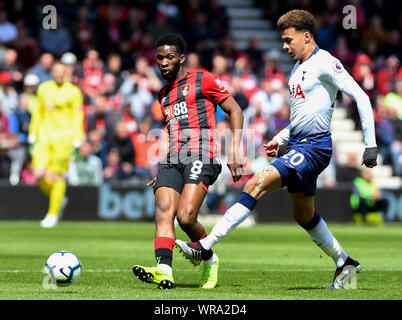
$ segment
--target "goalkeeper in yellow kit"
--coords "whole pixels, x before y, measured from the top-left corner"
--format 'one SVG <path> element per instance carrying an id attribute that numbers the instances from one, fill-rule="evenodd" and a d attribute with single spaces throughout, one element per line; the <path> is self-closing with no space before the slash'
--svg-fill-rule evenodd
<path id="1" fill-rule="evenodd" d="M 65 80 L 65 66 L 57 61 L 52 68 L 52 75 L 54 80 L 47 81 L 41 84 L 38 88 L 37 94 L 38 98 L 38 108 L 33 112 L 30 124 L 28 142 L 33 145 L 32 154 L 32 160 L 35 176 L 40 189 L 49 199 L 49 208 L 45 218 L 41 222 L 41 226 L 45 228 L 51 228 L 56 226 L 61 212 L 67 203 L 66 192 L 66 174 L 67 174 L 71 155 L 74 148 L 78 148 L 84 139 L 84 133 L 82 104 L 83 102 L 82 94 L 79 88 L 71 83 Z"/>

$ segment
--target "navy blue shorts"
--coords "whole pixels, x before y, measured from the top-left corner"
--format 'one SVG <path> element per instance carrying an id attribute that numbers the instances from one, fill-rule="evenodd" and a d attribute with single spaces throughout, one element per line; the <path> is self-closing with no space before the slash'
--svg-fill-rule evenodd
<path id="1" fill-rule="evenodd" d="M 329 133 L 307 136 L 302 139 L 289 139 L 288 145 L 286 150 L 286 154 L 275 160 L 272 164 L 280 173 L 282 180 L 282 187 L 286 186 L 289 193 L 303 192 L 305 196 L 314 196 L 315 192 L 318 175 L 329 165 L 332 153 L 332 145 L 331 134 Z"/>

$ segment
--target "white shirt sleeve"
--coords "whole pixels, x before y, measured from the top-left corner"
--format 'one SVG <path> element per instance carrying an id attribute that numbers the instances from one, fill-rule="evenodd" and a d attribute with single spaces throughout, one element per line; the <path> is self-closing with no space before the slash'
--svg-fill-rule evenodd
<path id="1" fill-rule="evenodd" d="M 283 129 L 275 136 L 274 136 L 272 140 L 274 140 L 278 142 L 279 146 L 283 145 L 284 143 L 288 142 L 290 136 L 290 132 L 291 126 L 290 123 L 288 126 Z"/>
<path id="2" fill-rule="evenodd" d="M 353 99 L 356 103 L 362 126 L 364 137 L 364 142 L 366 147 L 376 147 L 375 127 L 373 113 L 370 99 L 353 78 L 344 68 L 342 64 L 336 59 L 332 57 L 332 63 L 322 63 L 322 75 L 325 80 L 333 85 Z"/>

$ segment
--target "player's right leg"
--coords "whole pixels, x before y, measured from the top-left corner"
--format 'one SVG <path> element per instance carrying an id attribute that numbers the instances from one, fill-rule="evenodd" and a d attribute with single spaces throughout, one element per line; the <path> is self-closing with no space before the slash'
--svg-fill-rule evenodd
<path id="1" fill-rule="evenodd" d="M 292 210 L 294 219 L 301 227 L 305 229 L 310 236 L 311 240 L 315 243 L 322 249 L 324 253 L 331 257 L 336 265 L 336 269 L 333 282 L 327 289 L 340 289 L 358 272 L 362 269 L 359 263 L 348 256 L 336 239 L 329 230 L 326 223 L 314 209 L 314 196 L 307 196 L 302 192 L 296 192 L 294 193 L 289 193 L 292 204 Z"/>
<path id="2" fill-rule="evenodd" d="M 270 165 L 266 167 L 247 182 L 239 199 L 232 207 L 228 209 L 224 215 L 213 228 L 210 234 L 206 237 L 197 242 L 186 243 L 180 240 L 176 240 L 176 244 L 180 247 L 184 254 L 200 260 L 205 259 L 212 247 L 225 237 L 242 222 L 246 219 L 253 209 L 258 199 L 268 193 L 278 189 L 282 186 L 282 179 L 280 174 L 276 168 Z"/>
<path id="3" fill-rule="evenodd" d="M 60 141 L 57 146 L 53 144 L 42 143 L 38 142 L 35 146 L 33 152 L 33 164 L 39 187 L 46 196 L 49 197 L 49 206 L 48 211 L 45 217 L 41 222 L 41 226 L 44 228 L 52 228 L 56 226 L 68 201 L 65 196 L 66 192 L 66 181 L 63 175 L 68 171 L 71 149 L 71 143 L 68 141 Z"/>
<path id="4" fill-rule="evenodd" d="M 175 238 L 174 222 L 180 195 L 177 191 L 169 187 L 159 187 L 155 192 L 155 223 L 156 225 L 154 247 L 155 249 L 156 267 L 147 267 L 136 265 L 133 268 L 133 272 L 137 278 L 144 282 L 157 284 L 161 289 L 169 289 L 173 288 L 174 282 L 172 270 L 172 266 L 173 250 Z"/>

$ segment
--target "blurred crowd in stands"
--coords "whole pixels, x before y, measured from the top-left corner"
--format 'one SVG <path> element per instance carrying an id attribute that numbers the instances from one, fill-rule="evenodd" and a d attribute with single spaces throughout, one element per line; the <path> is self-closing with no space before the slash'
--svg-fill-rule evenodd
<path id="1" fill-rule="evenodd" d="M 37 103 L 35 93 L 39 84 L 51 78 L 50 70 L 54 60 L 59 60 L 68 67 L 68 79 L 82 90 L 84 98 L 85 128 L 88 136 L 72 160 L 68 180 L 71 185 L 88 184 L 98 185 L 105 181 L 128 181 L 138 178 L 149 179 L 155 174 L 156 164 L 147 158 L 147 152 L 157 144 L 157 139 L 148 137 L 152 129 L 164 128 L 163 119 L 156 97 L 164 83 L 156 66 L 153 43 L 164 32 L 177 32 L 183 35 L 188 45 L 186 65 L 188 69 L 206 69 L 214 73 L 230 91 L 244 111 L 246 128 L 255 130 L 244 132 L 245 139 L 253 139 L 255 157 L 247 162 L 250 174 L 269 163 L 261 146 L 289 123 L 289 95 L 287 87 L 287 74 L 281 69 L 279 50 L 261 51 L 256 38 L 251 39 L 249 48 L 242 51 L 237 49 L 235 41 L 230 37 L 228 17 L 224 7 L 216 0 L 144 0 L 102 1 L 90 0 L 26 1 L 20 0 L 0 1 L 0 177 L 14 184 L 34 184 L 27 138 L 30 116 Z M 392 166 L 394 175 L 402 175 L 402 85 L 401 48 L 402 17 L 398 8 L 393 7 L 398 1 L 362 0 L 346 1 L 357 8 L 357 30 L 342 30 L 342 9 L 346 2 L 337 0 L 317 1 L 268 1 L 256 0 L 255 4 L 265 9 L 266 18 L 271 20 L 274 27 L 279 15 L 290 9 L 303 8 L 315 14 L 319 25 L 316 36 L 319 46 L 339 58 L 370 97 L 374 109 L 377 139 L 383 163 Z M 335 161 L 331 166 L 333 171 L 323 180 L 322 185 L 331 186 L 340 181 L 352 181 L 359 174 L 355 159 L 350 159 L 349 164 L 340 168 Z M 42 29 L 42 7 L 47 4 L 54 4 L 57 10 L 57 30 Z M 340 107 L 344 107 L 359 128 L 359 119 L 353 101 L 339 94 Z M 228 119 L 218 106 L 217 111 L 217 124 L 218 134 L 229 127 Z M 224 188 L 231 181 L 229 172 L 224 170 L 220 178 L 223 184 L 217 183 L 216 188 Z"/>

